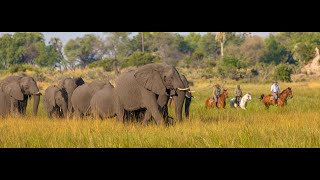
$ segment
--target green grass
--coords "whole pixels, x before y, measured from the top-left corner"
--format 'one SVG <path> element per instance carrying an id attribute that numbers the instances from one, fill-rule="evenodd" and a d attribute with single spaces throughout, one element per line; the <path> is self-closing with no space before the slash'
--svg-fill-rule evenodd
<path id="1" fill-rule="evenodd" d="M 246 111 L 238 109 L 230 109 L 228 103 L 225 110 L 207 109 L 204 106 L 204 102 L 207 97 L 211 96 L 212 90 L 207 82 L 197 81 L 192 89 L 196 91 L 191 107 L 190 119 L 170 127 L 159 127 L 154 124 L 144 127 L 137 123 L 121 124 L 114 119 L 102 120 L 96 120 L 89 118 L 84 120 L 48 119 L 45 114 L 42 105 L 42 100 L 39 109 L 39 113 L 37 117 L 31 117 L 32 107 L 29 103 L 27 117 L 12 117 L 0 120 L 0 147 L 119 147 L 194 147 L 198 148 L 203 147 L 295 147 L 320 147 L 320 106 L 319 102 L 320 92 L 320 82 L 281 84 L 281 88 L 292 87 L 294 97 L 288 101 L 288 105 L 283 108 L 271 107 L 268 111 L 259 100 L 260 95 L 269 93 L 270 85 L 256 84 L 243 84 L 242 86 L 244 93 L 249 92 L 252 94 L 253 100 L 249 103 Z M 228 84 L 229 92 L 229 96 L 228 101 L 232 98 L 235 84 Z M 171 117 L 174 110 L 170 109 Z"/>

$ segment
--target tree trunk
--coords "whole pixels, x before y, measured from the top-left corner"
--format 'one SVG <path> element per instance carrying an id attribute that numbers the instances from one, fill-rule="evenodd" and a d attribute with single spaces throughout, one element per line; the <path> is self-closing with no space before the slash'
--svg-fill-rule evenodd
<path id="1" fill-rule="evenodd" d="M 224 55 L 224 52 L 223 54 L 224 50 L 224 44 L 225 43 L 221 42 L 221 54 L 222 58 Z"/>
<path id="2" fill-rule="evenodd" d="M 142 52 L 144 52 L 144 32 L 142 32 Z"/>

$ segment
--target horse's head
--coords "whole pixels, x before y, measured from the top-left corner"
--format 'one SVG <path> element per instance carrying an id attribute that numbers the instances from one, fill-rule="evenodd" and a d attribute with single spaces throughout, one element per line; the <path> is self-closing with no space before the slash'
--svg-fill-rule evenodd
<path id="1" fill-rule="evenodd" d="M 248 101 L 252 100 L 252 97 L 250 93 L 248 93 L 244 96 L 248 99 L 246 100 L 250 100 Z"/>
<path id="2" fill-rule="evenodd" d="M 293 95 L 292 90 L 289 86 L 286 91 L 287 93 L 288 98 L 293 98 Z"/>
<path id="3" fill-rule="evenodd" d="M 227 98 L 228 98 L 228 91 L 227 90 L 229 89 L 225 88 L 224 87 L 222 95 L 226 96 L 224 97 Z"/>

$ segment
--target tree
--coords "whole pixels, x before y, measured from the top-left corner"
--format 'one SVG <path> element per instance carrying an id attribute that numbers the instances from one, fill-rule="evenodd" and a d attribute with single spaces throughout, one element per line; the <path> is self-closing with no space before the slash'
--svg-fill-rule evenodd
<path id="1" fill-rule="evenodd" d="M 120 72 L 119 66 L 118 66 L 120 61 L 121 61 L 132 53 L 130 45 L 131 46 L 132 45 L 130 40 L 129 38 L 130 32 L 106 32 L 108 33 L 104 33 L 107 35 L 106 40 L 106 52 L 108 52 L 108 55 L 113 58 L 113 67 L 115 74 L 119 74 Z M 144 51 L 144 46 L 143 49 Z"/>
<path id="2" fill-rule="evenodd" d="M 106 51 L 108 52 L 109 56 L 113 57 L 115 59 L 121 58 L 120 59 L 129 55 L 132 53 L 130 49 L 130 42 L 129 35 L 132 33 L 128 32 L 106 32 L 105 34 L 107 35 L 106 40 Z"/>
<path id="3" fill-rule="evenodd" d="M 203 35 L 199 41 L 198 45 L 197 52 L 202 52 L 205 57 L 209 58 L 214 60 L 218 58 L 219 54 L 221 49 L 220 50 L 219 44 L 216 40 L 215 42 L 215 35 L 210 33 L 206 33 L 208 34 Z"/>
<path id="4" fill-rule="evenodd" d="M 284 64 L 281 64 L 276 67 L 274 76 L 276 77 L 274 78 L 284 82 L 291 82 L 291 75 L 293 71 L 292 70 L 288 65 Z"/>
<path id="5" fill-rule="evenodd" d="M 215 40 L 219 42 L 221 46 L 221 55 L 223 58 L 224 54 L 224 44 L 226 40 L 226 36 L 225 32 L 217 32 L 215 38 Z"/>
<path id="6" fill-rule="evenodd" d="M 156 33 L 152 33 L 152 38 L 153 39 L 149 40 L 150 46 L 150 52 L 154 52 L 153 53 L 161 58 L 162 62 L 169 64 L 176 64 L 181 57 L 181 53 L 179 51 L 180 39 L 176 38 L 179 37 L 175 34 L 167 32 L 154 32 Z"/>
<path id="7" fill-rule="evenodd" d="M 279 42 L 275 36 L 271 35 L 265 41 L 266 48 L 261 58 L 261 61 L 265 63 L 273 63 L 277 65 L 281 63 L 285 63 L 288 61 L 289 53 L 285 47 Z"/>
<path id="8" fill-rule="evenodd" d="M 0 60 L 1 64 L 0 67 L 6 69 L 13 65 L 26 64 L 36 65 L 41 66 L 53 66 L 54 60 L 52 59 L 55 55 L 53 51 L 45 45 L 44 37 L 42 33 L 35 32 L 31 33 L 21 33 L 19 32 L 12 35 L 7 34 L 2 36 L 0 39 Z"/>
<path id="9" fill-rule="evenodd" d="M 73 39 L 69 40 L 67 44 L 65 46 L 65 53 L 68 59 L 68 63 L 73 70 L 77 65 L 79 65 L 83 68 L 87 66 L 89 64 L 98 60 L 101 60 L 104 53 L 103 43 L 102 42 L 100 38 L 92 34 L 87 34 L 80 38 L 81 37 L 79 37 L 74 40 Z"/>
<path id="10" fill-rule="evenodd" d="M 63 45 L 62 41 L 58 38 L 51 38 L 49 42 L 49 45 L 53 47 L 52 48 L 58 53 L 57 59 L 57 63 L 60 69 L 60 71 L 62 70 L 62 66 L 64 65 L 66 69 L 66 64 L 63 52 Z"/>

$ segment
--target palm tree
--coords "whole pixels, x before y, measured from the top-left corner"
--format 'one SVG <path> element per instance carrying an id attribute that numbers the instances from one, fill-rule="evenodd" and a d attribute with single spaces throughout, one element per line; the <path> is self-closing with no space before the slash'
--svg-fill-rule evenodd
<path id="1" fill-rule="evenodd" d="M 225 32 L 217 32 L 215 38 L 216 41 L 220 42 L 221 46 L 221 54 L 222 58 L 224 55 L 223 51 L 224 51 L 223 47 L 224 49 L 224 44 L 226 39 L 226 35 Z"/>

